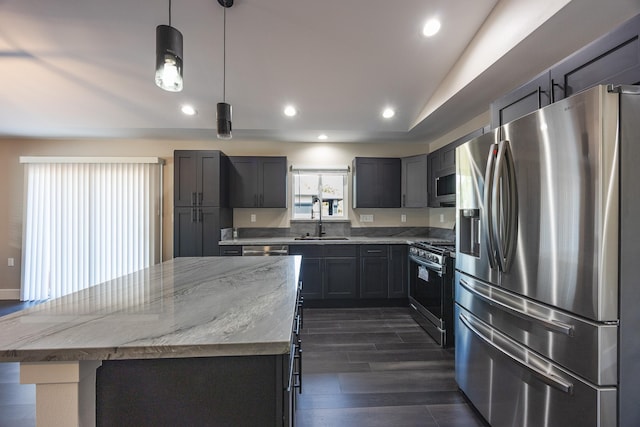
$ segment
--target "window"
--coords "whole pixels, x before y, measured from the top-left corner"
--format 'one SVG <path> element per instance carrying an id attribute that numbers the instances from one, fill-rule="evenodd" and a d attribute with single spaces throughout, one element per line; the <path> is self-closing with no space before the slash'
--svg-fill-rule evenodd
<path id="1" fill-rule="evenodd" d="M 21 300 L 40 300 L 62 296 L 147 267 L 161 261 L 162 160 L 157 158 L 55 158 L 23 157 L 20 162 L 25 163 L 25 193 L 23 243 L 23 264 L 21 294 Z"/>
<path id="2" fill-rule="evenodd" d="M 292 167 L 293 175 L 293 210 L 292 219 L 305 220 L 319 219 L 321 212 L 323 220 L 339 219 L 344 220 L 348 218 L 347 209 L 347 178 L 348 168 L 322 169 L 296 168 Z"/>

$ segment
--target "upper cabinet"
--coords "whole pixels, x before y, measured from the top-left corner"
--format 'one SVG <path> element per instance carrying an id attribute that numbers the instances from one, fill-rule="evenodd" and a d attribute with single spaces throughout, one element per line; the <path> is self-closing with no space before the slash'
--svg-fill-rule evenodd
<path id="1" fill-rule="evenodd" d="M 491 103 L 491 125 L 493 129 L 547 105 L 599 84 L 640 84 L 640 15 L 637 15 L 610 33 L 598 39 L 547 70 L 522 86 Z"/>
<path id="2" fill-rule="evenodd" d="M 227 179 L 228 173 L 228 159 L 221 151 L 209 150 L 198 151 L 192 150 L 174 150 L 174 206 L 179 207 L 205 206 L 222 207 L 228 206 L 228 183 Z"/>
<path id="3" fill-rule="evenodd" d="M 242 156 L 229 157 L 231 165 L 230 170 L 230 206 L 234 208 L 287 208 L 287 157 L 264 157 Z"/>
<path id="4" fill-rule="evenodd" d="M 353 208 L 397 208 L 401 207 L 401 162 L 400 158 L 382 158 L 356 157 L 353 162 L 353 187 L 354 191 L 353 204 Z"/>
<path id="5" fill-rule="evenodd" d="M 401 159 L 401 182 L 402 196 L 401 203 L 402 207 L 413 208 L 426 207 L 428 204 L 428 169 L 427 154 L 406 157 Z"/>
<path id="6" fill-rule="evenodd" d="M 456 200 L 456 185 L 455 176 L 456 172 L 455 163 L 455 149 L 460 145 L 484 133 L 482 128 L 455 140 L 441 148 L 429 154 L 427 159 L 429 176 L 428 183 L 428 207 L 454 207 Z"/>

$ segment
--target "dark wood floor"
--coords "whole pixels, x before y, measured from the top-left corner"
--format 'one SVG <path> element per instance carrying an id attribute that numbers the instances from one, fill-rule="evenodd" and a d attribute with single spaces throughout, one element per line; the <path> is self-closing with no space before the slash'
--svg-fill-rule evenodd
<path id="1" fill-rule="evenodd" d="M 305 309 L 303 335 L 303 393 L 298 395 L 297 412 L 297 426 L 302 427 L 414 426 L 429 427 L 472 427 L 485 425 L 467 404 L 457 387 L 454 377 L 454 350 L 443 350 L 414 322 L 406 308 L 365 308 L 361 309 Z"/>
<path id="2" fill-rule="evenodd" d="M 452 350 L 443 350 L 416 324 L 406 308 L 364 308 L 360 309 L 305 309 L 303 335 L 303 393 L 298 396 L 296 421 L 298 427 L 377 427 L 408 427 L 412 426 L 431 427 L 473 427 L 485 425 L 467 404 L 457 388 L 454 378 L 454 354 Z M 0 427 L 35 427 L 35 385 L 19 385 L 19 365 L 15 363 L 0 363 Z M 15 304 L 3 303 L 0 308 L 5 314 L 23 306 Z"/>

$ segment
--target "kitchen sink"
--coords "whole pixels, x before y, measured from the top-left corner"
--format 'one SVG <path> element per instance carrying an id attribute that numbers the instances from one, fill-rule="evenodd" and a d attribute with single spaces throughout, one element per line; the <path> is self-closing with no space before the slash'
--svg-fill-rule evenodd
<path id="1" fill-rule="evenodd" d="M 321 236 L 323 237 L 311 236 L 303 236 L 299 237 L 295 237 L 294 240 L 324 240 L 322 241 L 329 240 L 349 240 L 349 238 L 347 237 Z"/>

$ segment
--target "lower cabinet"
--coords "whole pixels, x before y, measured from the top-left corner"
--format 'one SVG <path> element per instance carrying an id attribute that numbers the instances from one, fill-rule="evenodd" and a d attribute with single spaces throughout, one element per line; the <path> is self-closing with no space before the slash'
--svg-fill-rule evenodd
<path id="1" fill-rule="evenodd" d="M 389 280 L 388 298 L 408 298 L 408 247 L 405 245 L 389 245 L 388 260 Z"/>
<path id="2" fill-rule="evenodd" d="M 357 245 L 289 245 L 289 255 L 303 255 L 301 274 L 303 284 L 302 295 L 306 300 L 323 299 L 351 299 L 357 297 Z"/>
<path id="3" fill-rule="evenodd" d="M 362 245 L 360 248 L 360 298 L 387 298 L 389 281 L 388 272 L 388 259 L 387 255 L 388 249 L 388 245 Z"/>
<path id="4" fill-rule="evenodd" d="M 306 244 L 304 245 L 289 245 L 289 255 L 302 255 L 301 278 L 303 284 L 302 295 L 306 301 L 349 302 L 358 305 L 358 301 L 364 303 L 368 300 L 398 300 L 407 298 L 407 245 L 340 245 Z"/>
<path id="5" fill-rule="evenodd" d="M 174 257 L 211 256 L 219 256 L 219 251 L 220 229 L 231 226 L 233 219 L 232 209 L 215 207 L 199 207 L 178 207 L 174 208 Z"/>

